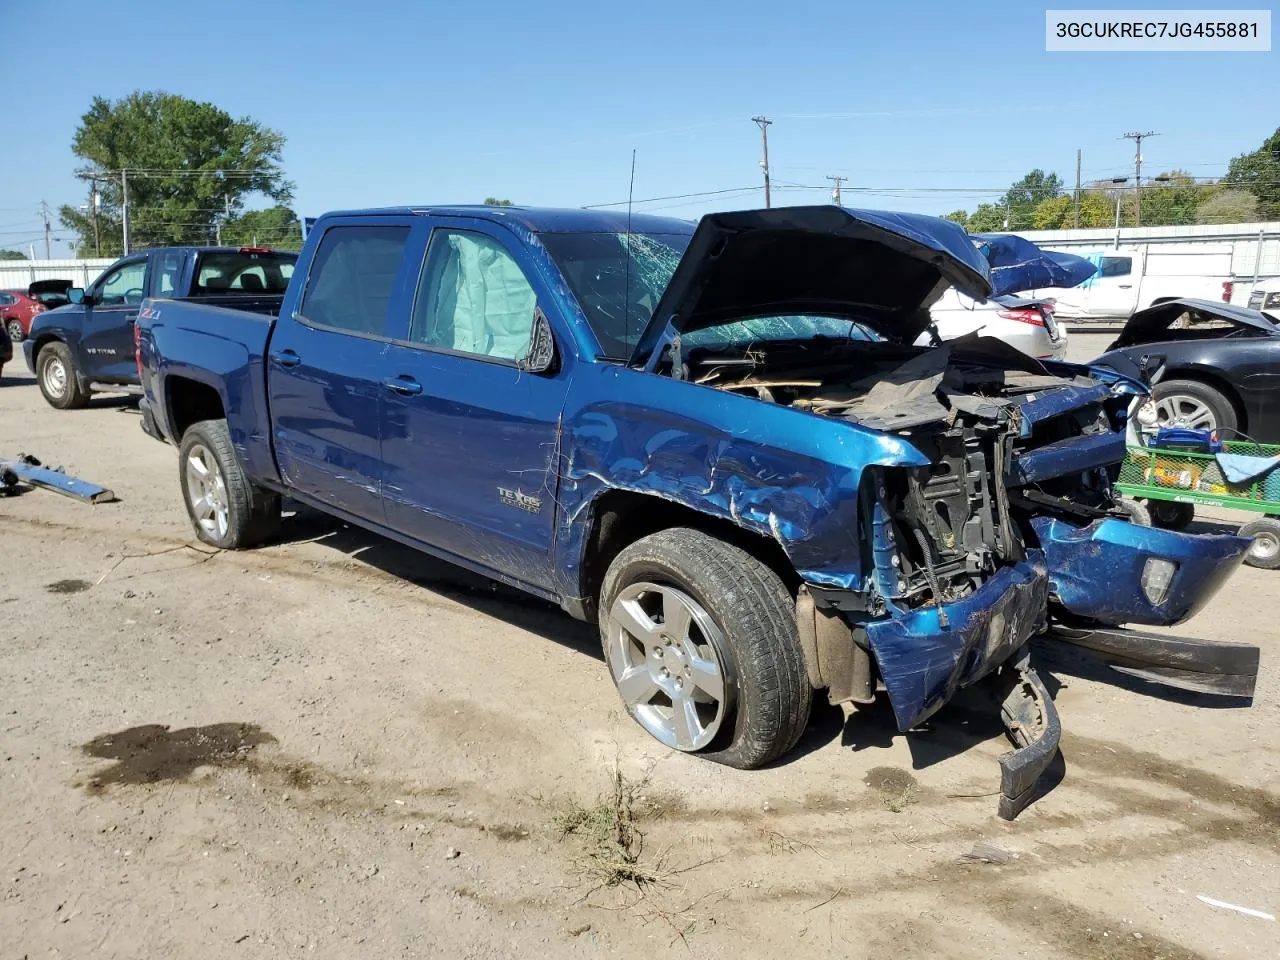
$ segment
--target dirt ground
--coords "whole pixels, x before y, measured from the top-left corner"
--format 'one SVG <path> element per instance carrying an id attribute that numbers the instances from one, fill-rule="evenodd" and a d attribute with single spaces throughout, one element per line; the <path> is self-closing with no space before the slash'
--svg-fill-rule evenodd
<path id="1" fill-rule="evenodd" d="M 1208 698 L 1147 687 L 1073 653 L 1041 646 L 1035 653 L 1064 720 L 1064 780 L 1011 825 L 996 818 L 997 757 L 1008 748 L 995 713 L 977 693 L 946 709 L 924 732 L 898 735 L 884 703 L 846 718 L 823 704 L 799 750 L 770 770 L 743 773 L 663 750 L 622 714 L 591 630 L 557 612 L 385 541 L 310 514 L 289 519 L 282 543 L 247 553 L 210 554 L 196 548 L 179 498 L 175 451 L 144 436 L 133 407 L 107 397 L 76 413 L 50 410 L 18 361 L 0 383 L 0 453 L 27 452 L 114 489 L 121 501 L 93 508 L 40 490 L 0 501 L 0 957 L 273 957 L 773 957 L 1014 958 L 1273 958 L 1280 955 L 1280 923 L 1205 904 L 1197 894 L 1280 915 L 1280 650 L 1275 639 L 1280 573 L 1243 568 L 1184 634 L 1261 644 L 1264 668 L 1253 707 L 1229 710 Z M 611 793 L 615 767 L 632 790 L 646 884 L 602 885 L 586 838 L 563 831 Z"/>

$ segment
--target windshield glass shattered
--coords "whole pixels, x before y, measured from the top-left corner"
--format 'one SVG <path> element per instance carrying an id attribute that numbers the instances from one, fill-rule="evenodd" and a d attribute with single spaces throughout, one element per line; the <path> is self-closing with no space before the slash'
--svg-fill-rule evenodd
<path id="1" fill-rule="evenodd" d="M 669 282 L 690 239 L 689 235 L 630 233 L 545 233 L 540 237 L 574 293 L 606 355 L 621 358 L 629 357 Z"/>

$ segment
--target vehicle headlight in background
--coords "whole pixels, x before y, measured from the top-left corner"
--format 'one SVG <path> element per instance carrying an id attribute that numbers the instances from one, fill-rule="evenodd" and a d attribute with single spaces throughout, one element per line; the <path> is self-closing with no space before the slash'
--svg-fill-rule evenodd
<path id="1" fill-rule="evenodd" d="M 1172 580 L 1177 570 L 1177 564 L 1169 560 L 1155 557 L 1146 559 L 1141 578 L 1141 586 L 1149 602 L 1157 606 L 1161 604 L 1165 598 Z"/>

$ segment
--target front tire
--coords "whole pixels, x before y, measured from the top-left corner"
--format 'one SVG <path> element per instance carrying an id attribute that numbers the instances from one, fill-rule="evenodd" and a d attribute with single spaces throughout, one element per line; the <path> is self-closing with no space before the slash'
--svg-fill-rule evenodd
<path id="1" fill-rule="evenodd" d="M 1235 409 L 1230 400 L 1217 389 L 1195 380 L 1171 380 L 1158 382 L 1153 392 L 1158 427 L 1179 426 L 1202 430 L 1234 431 L 1239 424 Z"/>
<path id="2" fill-rule="evenodd" d="M 281 520 L 281 504 L 279 495 L 253 485 L 247 478 L 235 454 L 225 420 L 205 420 L 192 425 L 184 434 L 179 449 L 179 473 L 184 502 L 197 538 L 219 549 L 240 549 L 255 546 L 270 538 L 278 531 Z"/>
<path id="3" fill-rule="evenodd" d="M 82 388 L 70 350 L 66 344 L 55 341 L 44 346 L 36 357 L 37 378 L 41 392 L 51 407 L 63 410 L 83 408 L 88 400 L 88 393 Z"/>
<path id="4" fill-rule="evenodd" d="M 689 528 L 672 528 L 647 536 L 623 549 L 608 568 L 600 594 L 600 630 L 606 660 L 628 713 L 657 740 L 674 749 L 698 754 L 744 770 L 763 766 L 791 749 L 802 735 L 809 717 L 812 695 L 798 637 L 793 598 L 775 572 L 741 549 Z"/>

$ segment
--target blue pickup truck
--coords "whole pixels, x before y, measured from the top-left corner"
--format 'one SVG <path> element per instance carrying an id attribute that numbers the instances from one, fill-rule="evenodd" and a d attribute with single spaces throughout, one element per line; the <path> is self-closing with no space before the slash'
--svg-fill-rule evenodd
<path id="1" fill-rule="evenodd" d="M 1003 758 L 1001 814 L 1011 817 L 1035 796 L 1036 780 L 1057 752 L 1059 719 L 1027 653 L 1036 635 L 1089 648 L 1141 677 L 1250 698 L 1259 650 L 1150 633 L 1123 624 L 1175 625 L 1202 608 L 1239 563 L 1249 543 L 1234 536 L 1194 536 L 1128 523 L 1112 488 L 1131 404 L 1146 393 L 1142 370 L 1045 363 L 976 335 L 923 348 L 911 345 L 929 326 L 928 304 L 951 285 L 978 299 L 990 293 L 989 265 L 960 227 L 931 217 L 815 207 L 714 214 L 698 223 L 596 212 L 428 206 L 328 214 L 315 223 L 277 317 L 151 298 L 139 313 L 143 429 L 178 446 L 178 480 L 197 537 L 221 549 L 250 548 L 277 533 L 283 495 L 556 603 L 573 616 L 597 622 L 609 671 L 630 716 L 666 746 L 751 769 L 790 751 L 806 728 L 814 689 L 834 703 L 868 704 L 886 695 L 902 731 L 929 720 L 959 689 L 988 678 L 1016 748 Z"/>
<path id="2" fill-rule="evenodd" d="M 24 344 L 25 359 L 48 403 L 59 410 L 83 407 L 93 391 L 137 392 L 138 376 L 135 353 L 135 319 L 145 296 L 173 298 L 208 303 L 234 303 L 238 309 L 273 313 L 278 311 L 298 256 L 295 252 L 245 247 L 164 247 L 133 253 L 110 265 L 87 289 L 71 288 L 66 292 L 71 304 L 36 315 Z"/>

